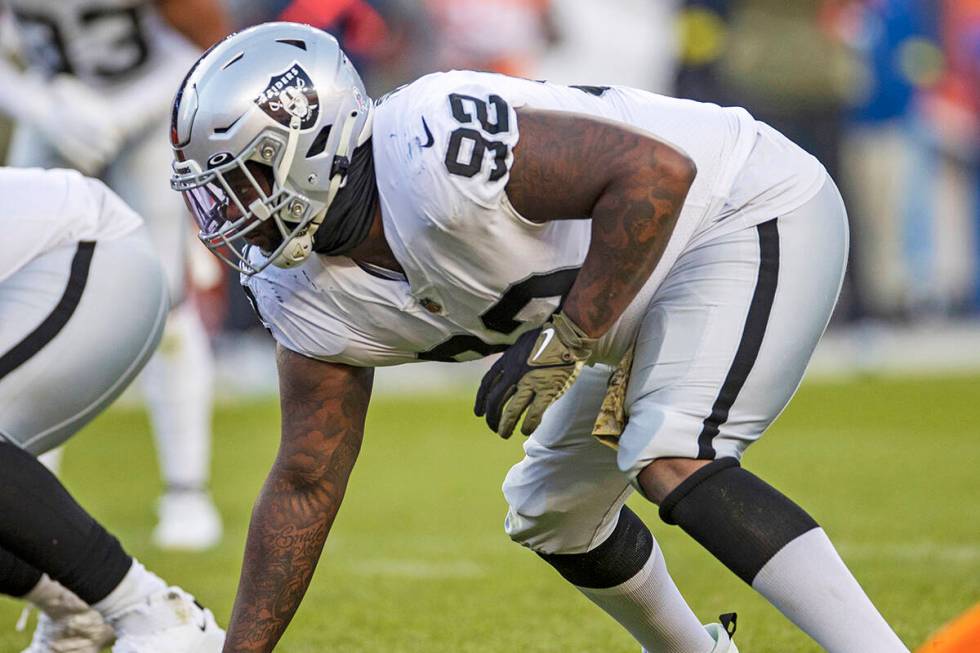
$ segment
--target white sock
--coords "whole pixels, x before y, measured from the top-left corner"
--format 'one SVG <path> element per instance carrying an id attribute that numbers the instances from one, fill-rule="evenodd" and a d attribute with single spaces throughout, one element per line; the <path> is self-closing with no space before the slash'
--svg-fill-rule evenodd
<path id="1" fill-rule="evenodd" d="M 578 587 L 582 593 L 611 616 L 632 634 L 648 653 L 707 653 L 713 649 L 714 641 L 683 598 L 669 574 L 658 544 L 654 541 L 651 556 L 644 566 L 633 578 L 612 588 L 595 589 Z"/>
<path id="2" fill-rule="evenodd" d="M 209 479 L 211 432 L 210 426 L 213 390 L 213 360 L 208 339 L 199 315 L 191 303 L 186 301 L 170 312 L 159 349 L 147 364 L 143 374 L 143 386 L 154 430 L 162 478 L 168 487 L 182 489 L 204 489 Z"/>
<path id="3" fill-rule="evenodd" d="M 53 474 L 57 476 L 59 475 L 63 458 L 64 448 L 62 447 L 57 447 L 46 452 L 38 456 L 38 460 Z"/>
<path id="4" fill-rule="evenodd" d="M 22 598 L 30 603 L 43 612 L 51 614 L 72 610 L 83 609 L 89 607 L 72 592 L 44 573 L 41 578 L 31 591 Z"/>
<path id="5" fill-rule="evenodd" d="M 752 586 L 793 622 L 830 653 L 908 653 L 908 649 L 885 621 L 848 569 L 823 530 L 816 527 L 788 543 L 765 564 L 754 579 Z"/>
<path id="6" fill-rule="evenodd" d="M 108 621 L 115 619 L 143 601 L 149 596 L 166 588 L 167 586 L 162 579 L 146 569 L 140 562 L 134 559 L 132 566 L 118 586 L 105 598 L 92 606 L 96 610 Z"/>

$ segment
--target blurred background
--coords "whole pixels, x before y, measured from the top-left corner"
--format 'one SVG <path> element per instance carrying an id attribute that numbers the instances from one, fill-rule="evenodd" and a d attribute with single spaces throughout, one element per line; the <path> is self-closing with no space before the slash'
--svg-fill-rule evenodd
<path id="1" fill-rule="evenodd" d="M 456 68 L 482 69 L 565 83 L 628 85 L 670 95 L 745 107 L 817 156 L 832 173 L 844 193 L 851 220 L 852 243 L 849 273 L 837 314 L 813 364 L 813 374 L 980 369 L 980 175 L 980 0 L 224 0 L 235 29 L 278 18 L 309 23 L 335 33 L 357 66 L 374 97 L 428 72 Z M 195 246 L 191 279 L 217 348 L 221 393 L 266 393 L 274 387 L 268 339 L 260 330 L 232 275 L 214 268 L 204 249 Z M 454 384 L 466 368 L 427 376 L 432 384 Z M 415 371 L 383 373 L 397 389 L 401 377 L 417 380 Z"/>
<path id="2" fill-rule="evenodd" d="M 726 105 L 741 105 L 818 157 L 839 183 L 851 218 L 851 261 L 841 301 L 798 397 L 751 455 L 751 464 L 791 496 L 799 497 L 834 536 L 845 558 L 906 642 L 919 643 L 945 621 L 980 600 L 975 580 L 980 564 L 978 497 L 977 379 L 980 373 L 980 0 L 223 0 L 235 29 L 278 18 L 309 23 L 337 35 L 375 97 L 428 72 L 458 68 L 480 69 L 571 84 L 619 84 Z M 285 651 L 633 650 L 629 639 L 564 588 L 555 574 L 509 543 L 498 529 L 504 506 L 497 489 L 505 469 L 520 457 L 519 442 L 498 442 L 470 412 L 473 389 L 487 362 L 382 368 L 376 378 L 366 446 L 321 570 L 330 580 L 314 584 L 300 623 L 287 634 Z M 130 436 L 147 431 L 138 392 L 100 418 L 69 446 L 65 484 L 153 569 L 192 588 L 224 621 L 231 606 L 250 506 L 276 449 L 278 413 L 272 338 L 260 328 L 234 276 L 195 240 L 191 245 L 189 291 L 206 322 L 217 359 L 213 495 L 225 521 L 225 537 L 215 551 L 171 556 L 152 547 L 150 510 L 156 485 L 149 439 Z M 673 573 L 700 615 L 738 608 L 745 650 L 809 652 L 797 631 L 680 533 L 657 522 L 652 506 L 635 504 L 671 555 Z M 15 650 L 27 635 L 4 630 L 20 605 L 0 601 L 0 650 Z M 532 642 L 524 614 L 543 620 Z M 0 119 L 0 157 L 12 125 Z"/>

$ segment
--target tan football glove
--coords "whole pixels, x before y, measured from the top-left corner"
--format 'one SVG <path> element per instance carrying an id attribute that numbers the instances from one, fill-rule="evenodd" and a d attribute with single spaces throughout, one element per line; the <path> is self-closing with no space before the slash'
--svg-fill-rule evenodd
<path id="1" fill-rule="evenodd" d="M 558 313 L 540 328 L 522 335 L 495 363 L 484 377 L 479 388 L 474 409 L 477 416 L 486 415 L 487 424 L 503 438 L 509 438 L 522 414 L 526 413 L 521 429 L 523 435 L 530 435 L 540 423 L 546 409 L 571 386 L 594 348 L 596 339 L 589 337 L 563 313 Z"/>

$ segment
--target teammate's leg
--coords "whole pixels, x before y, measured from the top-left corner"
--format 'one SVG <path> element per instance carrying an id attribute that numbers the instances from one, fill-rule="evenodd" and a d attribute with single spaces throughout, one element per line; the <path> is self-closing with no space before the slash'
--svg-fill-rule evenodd
<path id="1" fill-rule="evenodd" d="M 66 644 L 66 635 L 74 637 L 75 651 L 98 651 L 115 636 L 121 641 L 139 642 L 145 651 L 218 651 L 224 636 L 210 614 L 179 588 L 168 588 L 166 583 L 125 552 L 119 542 L 75 502 L 55 476 L 34 457 L 11 442 L 0 441 L 0 475 L 3 479 L 0 506 L 7 527 L 0 529 L 0 554 L 7 552 L 7 563 L 14 556 L 36 570 L 45 572 L 26 593 L 21 593 L 26 585 L 26 566 L 13 564 L 12 569 L 25 575 L 22 586 L 13 588 L 13 574 L 4 583 L 39 608 L 43 614 L 38 633 L 54 625 L 62 646 Z M 41 644 L 46 638 L 36 636 L 31 651 L 48 651 Z M 70 623 L 71 631 L 66 633 L 65 623 Z M 133 650 L 131 642 L 125 650 Z"/>
<path id="2" fill-rule="evenodd" d="M 707 244 L 685 256 L 654 301 L 656 319 L 643 325 L 631 385 L 630 421 L 621 439 L 619 465 L 636 479 L 645 496 L 660 504 L 662 519 L 685 530 L 831 653 L 895 653 L 907 650 L 868 599 L 816 522 L 801 507 L 737 464 L 745 447 L 759 437 L 790 399 L 832 311 L 839 290 L 847 248 L 846 216 L 834 185 L 830 182 L 805 206 L 782 217 Z M 676 342 L 686 342 L 689 363 L 672 379 L 669 367 L 678 356 L 659 360 Z"/>
<path id="3" fill-rule="evenodd" d="M 43 572 L 20 559 L 15 555 L 0 546 L 0 593 L 17 598 L 25 597 L 39 582 L 43 576 Z"/>
<path id="4" fill-rule="evenodd" d="M 79 506 L 56 478 L 33 456 L 11 442 L 0 441 L 0 465 L 3 489 L 0 493 L 0 510 L 5 516 L 5 522 L 18 527 L 0 529 L 0 547 L 37 570 L 42 570 L 91 605 L 106 599 L 112 591 L 120 585 L 133 565 L 133 559 L 124 552 L 119 542 Z M 155 590 L 165 586 L 157 579 Z"/>
<path id="5" fill-rule="evenodd" d="M 13 131 L 7 153 L 6 165 L 13 167 L 66 168 L 72 168 L 71 164 L 61 156 L 47 141 L 41 133 L 29 125 L 18 124 Z M 60 472 L 64 452 L 62 448 L 55 448 L 49 450 L 38 459 L 56 475 Z"/>
<path id="6" fill-rule="evenodd" d="M 138 231 L 115 240 L 59 247 L 35 258 L 0 284 L 0 514 L 5 515 L 0 532 L 0 549 L 6 550 L 3 586 L 20 594 L 28 582 L 30 570 L 12 561 L 11 555 L 44 574 L 24 596 L 42 609 L 49 620 L 39 622 L 39 634 L 55 615 L 70 617 L 95 609 L 114 627 L 119 637 L 196 638 L 200 643 L 222 637 L 210 616 L 179 590 L 172 590 L 123 551 L 117 540 L 83 510 L 34 455 L 61 444 L 107 406 L 137 374 L 159 340 L 168 305 L 163 274 L 145 233 Z M 206 619 L 190 626 L 178 619 L 180 610 Z M 80 651 L 99 650 L 101 641 L 95 631 Z M 166 650 L 185 650 L 183 643 Z M 212 640 L 212 651 L 221 644 Z"/>
<path id="7" fill-rule="evenodd" d="M 682 598 L 668 572 L 657 543 L 641 520 L 623 505 L 632 489 L 616 465 L 615 452 L 590 436 L 609 373 L 608 368 L 586 368 L 571 390 L 548 410 L 540 427 L 525 445 L 525 458 L 510 470 L 503 487 L 510 507 L 505 526 L 511 538 L 535 551 L 577 589 L 626 628 L 647 651 L 670 653 L 705 653 L 713 650 L 714 641 Z"/>
<path id="8" fill-rule="evenodd" d="M 203 323 L 197 309 L 187 297 L 186 250 L 189 240 L 186 211 L 178 195 L 169 188 L 167 181 L 171 154 L 165 138 L 167 125 L 160 123 L 158 133 L 152 133 L 127 147 L 110 167 L 106 176 L 108 184 L 146 220 L 150 234 L 165 269 L 173 308 L 168 318 L 160 348 L 147 365 L 142 377 L 142 385 L 149 409 L 165 491 L 159 502 L 160 521 L 154 532 L 154 541 L 163 548 L 202 549 L 214 545 L 221 537 L 221 521 L 208 493 L 211 451 L 211 418 L 213 386 L 213 357 Z"/>

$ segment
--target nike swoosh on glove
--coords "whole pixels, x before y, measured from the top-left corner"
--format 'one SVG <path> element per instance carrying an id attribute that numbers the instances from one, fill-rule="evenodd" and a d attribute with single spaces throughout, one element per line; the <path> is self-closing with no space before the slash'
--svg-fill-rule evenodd
<path id="1" fill-rule="evenodd" d="M 526 413 L 520 432 L 530 436 L 540 423 L 546 409 L 571 386 L 592 352 L 596 339 L 589 337 L 563 313 L 559 313 L 540 328 L 525 333 L 503 353 L 483 378 L 477 394 L 474 410 L 477 417 L 486 416 L 487 425 L 503 438 L 509 438 L 522 414 Z"/>

